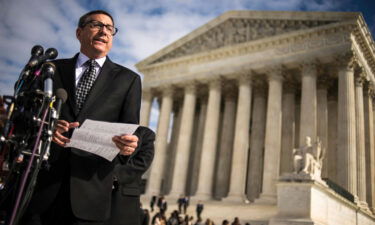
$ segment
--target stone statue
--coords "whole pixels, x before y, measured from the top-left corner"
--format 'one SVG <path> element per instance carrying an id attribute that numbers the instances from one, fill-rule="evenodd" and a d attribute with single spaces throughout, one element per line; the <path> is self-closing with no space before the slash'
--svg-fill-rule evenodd
<path id="1" fill-rule="evenodd" d="M 313 145 L 309 136 L 306 136 L 306 140 L 305 145 L 299 148 L 293 150 L 293 158 L 294 174 L 307 174 L 314 178 L 321 179 L 321 172 L 322 164 L 324 156 L 324 150 L 322 147 L 321 140 L 318 139 Z"/>

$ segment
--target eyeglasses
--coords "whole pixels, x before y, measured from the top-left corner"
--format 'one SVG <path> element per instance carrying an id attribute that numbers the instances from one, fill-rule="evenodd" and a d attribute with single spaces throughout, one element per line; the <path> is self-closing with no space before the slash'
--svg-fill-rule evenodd
<path id="1" fill-rule="evenodd" d="M 104 29 L 103 28 L 103 27 L 107 27 L 106 28 L 110 33 L 113 37 L 118 31 L 118 28 L 115 27 L 111 25 L 102 23 L 102 22 L 94 20 L 90 20 L 92 21 L 89 21 L 83 24 L 82 27 L 83 27 L 89 24 L 91 29 L 98 30 Z"/>

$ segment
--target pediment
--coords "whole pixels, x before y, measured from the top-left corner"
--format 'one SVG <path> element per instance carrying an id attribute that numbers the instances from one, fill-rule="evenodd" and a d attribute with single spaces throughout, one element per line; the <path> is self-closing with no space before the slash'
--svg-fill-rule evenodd
<path id="1" fill-rule="evenodd" d="M 229 46 L 261 39 L 297 31 L 309 29 L 350 19 L 357 17 L 358 13 L 317 12 L 295 12 L 249 11 L 232 11 L 222 15 L 199 28 L 182 38 L 137 64 L 137 67 L 147 65 L 163 62 L 178 58 Z"/>

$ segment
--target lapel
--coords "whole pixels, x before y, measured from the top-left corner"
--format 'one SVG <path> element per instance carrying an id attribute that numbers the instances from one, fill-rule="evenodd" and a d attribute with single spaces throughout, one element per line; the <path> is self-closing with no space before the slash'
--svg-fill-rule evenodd
<path id="1" fill-rule="evenodd" d="M 63 83 L 63 86 L 66 90 L 68 94 L 68 103 L 73 110 L 73 112 L 76 112 L 75 107 L 75 65 L 78 57 L 78 53 L 72 58 L 67 60 L 66 64 L 62 66 L 61 65 L 60 77 Z"/>
<path id="2" fill-rule="evenodd" d="M 106 88 L 111 82 L 116 74 L 116 73 L 112 71 L 116 68 L 115 64 L 110 60 L 108 56 L 98 76 L 91 89 L 81 110 L 78 115 L 77 121 L 81 121 L 79 120 L 84 118 L 86 114 L 85 112 L 93 105 L 98 98 L 98 97 L 102 95 L 103 92 Z"/>

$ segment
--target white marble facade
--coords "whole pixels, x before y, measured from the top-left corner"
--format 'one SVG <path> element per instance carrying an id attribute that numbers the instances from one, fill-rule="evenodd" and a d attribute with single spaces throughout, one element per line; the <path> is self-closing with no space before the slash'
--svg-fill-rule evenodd
<path id="1" fill-rule="evenodd" d="M 197 199 L 215 199 L 225 201 L 245 201 L 276 204 L 277 196 L 276 184 L 281 174 L 293 171 L 292 150 L 302 146 L 307 135 L 315 142 L 318 136 L 326 150 L 322 171 L 322 176 L 342 187 L 353 195 L 358 206 L 373 213 L 375 208 L 375 157 L 374 129 L 375 48 L 373 39 L 361 14 L 348 12 L 283 12 L 261 11 L 230 11 L 218 17 L 140 62 L 136 65 L 139 71 L 144 74 L 141 124 L 148 126 L 152 101 L 158 99 L 160 114 L 158 120 L 155 159 L 147 177 L 146 195 L 159 194 L 175 197 L 185 194 Z"/>

